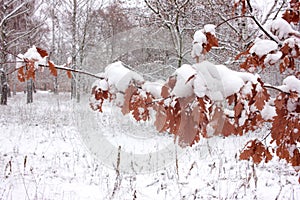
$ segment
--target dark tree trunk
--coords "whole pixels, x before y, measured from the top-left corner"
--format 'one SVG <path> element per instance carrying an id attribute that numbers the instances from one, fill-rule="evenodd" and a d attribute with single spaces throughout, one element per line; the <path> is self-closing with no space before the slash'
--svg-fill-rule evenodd
<path id="1" fill-rule="evenodd" d="M 76 99 L 76 95 L 77 97 L 76 93 L 77 85 L 76 80 L 76 76 L 75 78 L 73 74 L 71 81 L 71 99 Z M 72 68 L 75 69 L 75 68 L 76 67 Z"/>
<path id="2" fill-rule="evenodd" d="M 1 87 L 2 85 L 1 90 L 1 100 L 0 104 L 3 105 L 7 105 L 8 89 L 7 77 L 5 72 L 3 71 L 1 71 Z"/>
<path id="3" fill-rule="evenodd" d="M 54 94 L 58 94 L 58 77 L 55 77 L 54 80 Z"/>
<path id="4" fill-rule="evenodd" d="M 33 89 L 34 91 L 33 87 L 33 83 L 32 79 L 31 79 L 27 81 L 27 103 L 32 103 L 33 101 Z"/>
<path id="5" fill-rule="evenodd" d="M 76 92 L 76 99 L 79 104 L 80 101 L 80 84 L 81 86 L 80 81 L 80 76 L 78 73 L 77 77 Z"/>
<path id="6" fill-rule="evenodd" d="M 76 32 L 77 26 L 77 9 L 78 3 L 77 5 L 77 0 L 73 0 L 73 4 L 72 19 L 72 68 L 75 69 L 76 69 L 76 60 L 77 49 L 76 45 L 77 36 Z M 77 84 L 76 80 L 77 76 L 75 74 L 75 78 L 74 76 L 72 76 L 71 85 L 71 99 L 76 99 L 77 95 L 76 94 Z"/>

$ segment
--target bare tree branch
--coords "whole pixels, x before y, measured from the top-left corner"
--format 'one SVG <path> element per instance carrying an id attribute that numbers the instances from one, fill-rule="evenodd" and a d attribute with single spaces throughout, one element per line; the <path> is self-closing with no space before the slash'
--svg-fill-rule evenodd
<path id="1" fill-rule="evenodd" d="M 11 18 L 18 16 L 20 14 L 16 14 L 25 4 L 27 2 L 24 2 L 21 4 L 11 12 L 7 15 L 3 17 L 3 18 L 0 23 L 0 27 L 2 26 L 5 21 Z"/>

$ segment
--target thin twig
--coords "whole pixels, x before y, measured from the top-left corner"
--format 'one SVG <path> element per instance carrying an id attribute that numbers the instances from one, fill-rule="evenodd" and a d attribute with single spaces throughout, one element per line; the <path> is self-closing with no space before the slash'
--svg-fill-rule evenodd
<path id="1" fill-rule="evenodd" d="M 102 79 L 100 80 L 104 79 L 104 77 L 93 74 L 93 73 L 81 70 L 74 69 L 66 67 L 55 66 L 55 68 L 60 70 L 69 71 L 77 73 L 87 75 L 98 79 Z M 50 68 L 49 67 L 48 65 L 43 65 L 39 64 L 40 67 L 46 67 Z"/>
<path id="2" fill-rule="evenodd" d="M 251 0 L 247 0 L 247 3 L 249 7 L 250 12 L 252 13 L 253 9 L 251 4 L 250 1 Z"/>
<path id="3" fill-rule="evenodd" d="M 283 7 L 286 2 L 287 1 L 283 1 L 282 5 L 281 6 L 278 10 L 273 19 L 274 21 L 276 19 L 279 13 Z"/>
<path id="4" fill-rule="evenodd" d="M 279 42 L 273 38 L 262 26 L 253 15 L 245 15 L 243 16 L 236 16 L 225 20 L 216 26 L 216 28 L 218 28 L 225 23 L 228 23 L 228 21 L 240 18 L 248 18 L 252 19 L 259 28 L 259 29 L 263 31 L 265 35 L 273 41 L 277 43 Z"/>
<path id="5" fill-rule="evenodd" d="M 282 93 L 288 94 L 288 95 L 291 93 L 287 92 L 286 92 L 274 86 L 270 85 L 265 85 L 262 87 L 268 88 L 266 89 L 271 89 L 276 90 Z"/>

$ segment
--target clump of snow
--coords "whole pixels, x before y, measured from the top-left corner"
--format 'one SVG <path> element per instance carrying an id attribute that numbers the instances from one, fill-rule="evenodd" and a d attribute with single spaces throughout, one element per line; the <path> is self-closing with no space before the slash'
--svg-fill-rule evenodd
<path id="1" fill-rule="evenodd" d="M 292 49 L 291 53 L 292 55 L 297 57 L 298 53 L 298 50 L 297 50 L 300 46 L 300 33 L 297 35 L 299 35 L 298 39 L 297 37 L 291 37 L 287 39 L 283 42 L 283 45 L 288 45 L 288 47 L 290 47 Z"/>
<path id="2" fill-rule="evenodd" d="M 203 47 L 200 43 L 196 42 L 197 43 L 193 43 L 192 52 L 191 50 L 191 55 L 193 58 L 198 57 L 200 56 L 203 50 Z"/>
<path id="3" fill-rule="evenodd" d="M 285 20 L 281 18 L 276 18 L 278 19 L 272 20 L 268 25 L 267 23 L 266 29 L 269 31 L 280 40 L 283 40 L 288 38 L 291 33 L 295 33 L 295 32 L 289 23 Z"/>
<path id="4" fill-rule="evenodd" d="M 19 53 L 20 58 L 32 60 L 36 61 L 34 63 L 36 70 L 39 66 L 40 65 L 46 65 L 47 63 L 46 57 L 42 58 L 38 51 L 37 52 L 37 48 L 33 45 L 32 47 L 28 49 L 26 53 L 24 55 L 20 54 Z M 17 65 L 18 67 L 18 64 Z"/>
<path id="5" fill-rule="evenodd" d="M 194 37 L 192 50 L 191 54 L 193 58 L 198 56 L 198 57 L 202 54 L 203 48 L 203 44 L 207 43 L 207 39 L 205 35 L 202 31 L 203 30 L 199 30 L 195 32 Z"/>
<path id="6" fill-rule="evenodd" d="M 99 80 L 101 79 L 97 80 L 93 83 L 92 88 L 96 87 L 101 89 L 103 91 L 108 91 L 109 87 L 108 86 L 108 82 L 104 79 Z"/>
<path id="7" fill-rule="evenodd" d="M 254 53 L 260 57 L 261 57 L 271 52 L 276 50 L 278 47 L 277 43 L 273 41 L 269 40 L 262 40 L 258 39 L 260 40 L 256 40 L 253 46 L 251 47 L 249 52 L 252 54 Z"/>
<path id="8" fill-rule="evenodd" d="M 239 126 L 240 126 L 244 125 L 248 117 L 246 111 L 247 110 L 242 110 L 241 115 L 239 118 L 238 123 L 239 121 Z"/>
<path id="9" fill-rule="evenodd" d="M 215 35 L 215 30 L 216 26 L 212 24 L 206 24 L 204 27 L 204 32 L 207 33 L 211 33 L 211 34 Z"/>
<path id="10" fill-rule="evenodd" d="M 172 94 L 179 97 L 187 97 L 192 95 L 193 93 L 193 82 L 188 80 L 190 78 L 196 74 L 196 70 L 190 65 L 185 64 L 178 68 L 173 75 L 177 76 L 176 77 L 176 83 L 173 89 Z"/>
<path id="11" fill-rule="evenodd" d="M 298 101 L 297 103 L 294 99 L 288 99 L 287 104 L 287 109 L 290 113 L 291 112 L 295 111 L 298 105 Z"/>
<path id="12" fill-rule="evenodd" d="M 142 85 L 142 89 L 146 91 L 147 92 L 148 92 L 153 95 L 154 98 L 161 98 L 161 91 L 164 84 L 162 81 L 158 81 L 154 82 L 147 81 Z"/>
<path id="13" fill-rule="evenodd" d="M 193 58 L 198 57 L 202 54 L 203 50 L 203 44 L 206 44 L 207 42 L 207 38 L 205 34 L 206 33 L 212 33 L 210 34 L 215 35 L 215 30 L 216 26 L 212 24 L 206 24 L 203 29 L 196 31 L 193 38 L 193 45 L 192 49 L 191 54 Z"/>
<path id="14" fill-rule="evenodd" d="M 277 53 L 267 54 L 267 55 L 265 59 L 264 58 L 264 63 L 267 64 L 267 63 L 272 64 L 274 64 L 279 61 L 282 56 L 282 52 L 280 51 L 275 52 Z"/>
<path id="15" fill-rule="evenodd" d="M 287 39 L 282 43 L 285 44 L 289 44 L 287 45 L 291 48 L 293 48 L 297 45 L 299 48 L 300 44 L 300 39 L 298 38 L 292 37 Z"/>
<path id="16" fill-rule="evenodd" d="M 202 30 L 199 30 L 195 32 L 194 37 L 194 43 L 197 42 L 201 44 L 208 42 L 207 41 L 207 39 L 205 35 Z"/>
<path id="17" fill-rule="evenodd" d="M 294 91 L 300 94 L 300 80 L 296 78 L 296 77 L 292 75 L 293 76 L 290 76 L 286 77 L 283 81 L 283 85 L 279 87 L 282 90 L 286 92 L 293 91 Z"/>
<path id="18" fill-rule="evenodd" d="M 195 65 L 195 67 L 197 71 L 197 75 L 195 79 L 194 87 L 194 91 L 195 93 L 198 97 L 202 97 L 206 95 L 210 97 L 213 100 L 219 101 L 224 99 L 224 89 L 221 76 L 216 66 L 212 63 L 207 61 L 204 61 L 200 63 Z"/>
<path id="19" fill-rule="evenodd" d="M 108 65 L 105 69 L 105 77 L 107 80 L 110 88 L 114 88 L 118 91 L 123 92 L 127 89 L 129 85 L 132 81 L 140 83 L 144 82 L 144 81 L 143 77 L 135 72 L 130 70 L 123 65 L 120 61 Z"/>
<path id="20" fill-rule="evenodd" d="M 251 94 L 253 87 L 252 88 L 252 83 L 251 82 L 247 82 L 243 87 L 241 91 L 241 94 L 244 96 L 248 95 L 246 94 Z"/>
<path id="21" fill-rule="evenodd" d="M 206 95 L 212 99 L 212 100 L 217 101 L 223 100 L 227 97 L 233 94 L 238 92 L 247 82 L 256 83 L 258 78 L 254 75 L 246 72 L 237 72 L 230 69 L 223 65 L 215 65 L 207 61 L 205 61 L 195 65 L 194 66 L 197 72 L 194 82 L 194 91 L 197 96 L 202 97 Z"/>
<path id="22" fill-rule="evenodd" d="M 292 76 L 294 75 L 286 77 L 283 81 L 283 85 L 278 87 L 280 89 L 285 92 L 298 92 L 296 93 L 300 94 L 300 80 L 295 77 L 296 76 Z M 293 99 L 289 99 L 287 103 L 287 110 L 290 112 L 294 112 L 298 105 L 298 102 Z"/>
<path id="23" fill-rule="evenodd" d="M 276 110 L 277 109 L 273 106 L 272 106 L 268 103 L 266 103 L 262 111 L 261 110 L 261 115 L 263 119 L 268 120 L 272 120 L 274 116 L 275 117 L 277 115 Z"/>

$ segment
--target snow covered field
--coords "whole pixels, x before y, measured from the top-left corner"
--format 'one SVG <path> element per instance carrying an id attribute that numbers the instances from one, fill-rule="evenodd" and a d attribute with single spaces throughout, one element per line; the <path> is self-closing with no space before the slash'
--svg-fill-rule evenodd
<path id="1" fill-rule="evenodd" d="M 238 160 L 239 151 L 252 136 L 248 135 L 241 137 L 234 136 L 226 138 L 217 137 L 207 140 L 203 139 L 196 145 L 182 149 L 174 159 L 162 166 L 160 170 L 154 170 L 148 173 L 126 173 L 118 168 L 120 163 L 124 162 L 122 156 L 107 155 L 113 160 L 115 159 L 115 167 L 110 167 L 98 157 L 92 156 L 86 145 L 82 132 L 82 126 L 78 121 L 77 104 L 69 99 L 70 94 L 61 94 L 57 96 L 46 92 L 38 92 L 34 97 L 34 104 L 25 104 L 25 94 L 20 93 L 10 99 L 7 106 L 0 106 L 0 199 L 25 200 L 42 199 L 49 200 L 122 199 L 240 199 L 300 199 L 300 185 L 298 181 L 299 176 L 293 168 L 280 161 L 273 160 L 266 164 L 264 163 L 255 166 L 250 162 Z M 115 118 L 104 112 L 104 114 L 96 113 L 98 123 L 93 125 L 117 148 L 128 144 L 128 148 L 134 146 L 133 153 L 146 152 L 149 147 L 153 149 L 160 148 L 160 144 L 168 143 L 173 140 L 169 135 L 163 135 L 151 136 L 151 140 L 132 139 L 132 132 L 147 134 L 147 129 L 149 128 L 149 134 L 153 134 L 152 129 L 146 126 L 127 126 L 123 123 L 119 123 L 121 118 Z M 268 133 L 267 129 L 257 133 L 251 133 L 262 138 Z M 105 105 L 102 110 L 109 110 L 111 114 L 112 107 Z"/>

